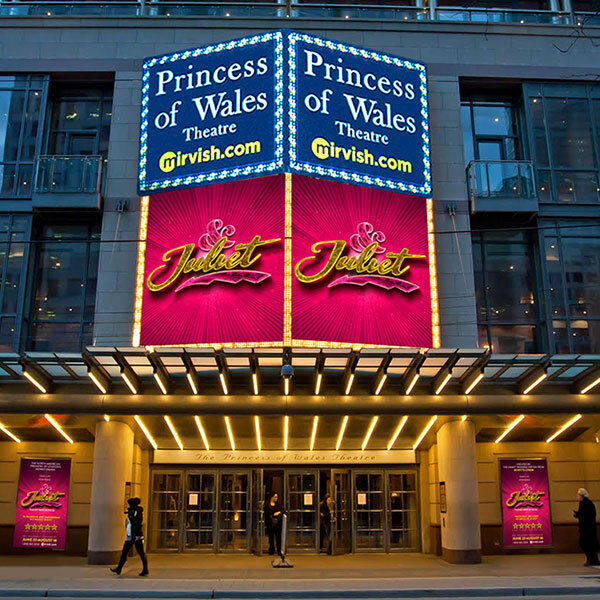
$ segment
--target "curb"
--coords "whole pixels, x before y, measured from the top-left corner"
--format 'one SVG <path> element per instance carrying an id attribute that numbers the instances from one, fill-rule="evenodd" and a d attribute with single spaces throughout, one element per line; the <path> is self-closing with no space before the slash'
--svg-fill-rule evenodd
<path id="1" fill-rule="evenodd" d="M 275 591 L 267 590 L 245 591 L 223 590 L 138 590 L 50 589 L 0 589 L 0 598 L 102 598 L 137 599 L 141 598 L 207 600 L 246 600 L 255 599 L 259 600 L 340 599 L 357 599 L 388 598 L 392 599 L 413 598 L 450 598 L 455 597 L 482 598 L 507 597 L 587 596 L 600 594 L 600 586 L 594 587 L 538 587 L 524 588 L 520 587 L 504 588 L 453 588 L 449 589 L 435 588 L 376 590 L 313 590 Z"/>

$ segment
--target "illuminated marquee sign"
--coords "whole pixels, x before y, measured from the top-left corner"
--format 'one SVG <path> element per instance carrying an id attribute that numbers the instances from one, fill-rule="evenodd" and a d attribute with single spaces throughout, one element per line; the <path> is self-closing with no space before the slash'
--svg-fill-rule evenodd
<path id="1" fill-rule="evenodd" d="M 292 282 L 292 340 L 307 342 L 327 341 L 345 344 L 390 345 L 429 347 L 433 346 L 432 299 L 429 244 L 426 202 L 396 193 L 301 177 L 296 177 L 293 184 L 292 262 L 295 268 Z"/>
<path id="2" fill-rule="evenodd" d="M 142 345 L 220 344 L 241 343 L 270 343 L 282 340 L 284 292 L 284 175 L 275 176 L 152 195 L 141 232 L 146 250 L 140 254 L 138 269 L 138 338 Z"/>
<path id="3" fill-rule="evenodd" d="M 198 344 L 211 345 L 401 346 L 438 347 L 439 339 L 431 202 L 392 192 L 287 174 L 158 194 L 143 199 L 133 344 L 157 346 Z"/>
<path id="4" fill-rule="evenodd" d="M 242 39 L 146 59 L 143 68 L 139 180 L 138 185 L 140 194 L 268 174 L 283 170 L 283 33 L 272 32 Z"/>
<path id="5" fill-rule="evenodd" d="M 145 59 L 143 76 L 139 178 L 139 195 L 284 172 L 292 172 L 427 197 L 431 192 L 427 82 L 425 65 L 416 62 L 296 32 L 279 31 Z"/>
<path id="6" fill-rule="evenodd" d="M 428 196 L 431 192 L 427 82 L 425 65 L 412 61 L 292 31 L 289 35 L 289 118 L 290 168 L 295 172 L 398 191 L 415 195 Z"/>

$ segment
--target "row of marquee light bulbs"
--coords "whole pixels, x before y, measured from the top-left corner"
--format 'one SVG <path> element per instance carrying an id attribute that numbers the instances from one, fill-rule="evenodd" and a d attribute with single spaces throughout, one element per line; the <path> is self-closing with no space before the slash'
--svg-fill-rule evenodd
<path id="1" fill-rule="evenodd" d="M 22 362 L 23 376 L 43 393 L 49 393 L 50 383 L 42 373 L 30 363 Z M 108 393 L 108 384 L 99 370 L 92 364 L 88 364 L 88 376 L 103 394 Z M 130 367 L 121 368 L 121 376 L 132 393 L 137 394 L 139 390 L 139 379 Z M 541 367 L 539 371 L 535 371 L 520 393 L 527 394 L 547 378 L 547 370 Z M 484 379 L 484 373 L 482 369 L 473 371 L 464 383 L 463 392 L 467 396 Z M 198 385 L 197 374 L 189 359 L 186 363 L 186 377 L 193 393 L 198 396 Z M 155 364 L 153 375 L 158 387 L 165 396 L 168 392 L 164 367 L 158 369 Z M 284 383 L 284 394 L 289 396 L 293 370 L 290 363 L 284 363 L 281 373 Z M 451 369 L 437 376 L 435 395 L 440 394 L 452 377 Z M 417 449 L 438 418 L 437 414 L 433 415 L 415 441 L 412 448 Z M 409 396 L 420 376 L 419 369 L 409 370 L 405 394 Z M 583 417 L 578 413 L 546 440 L 548 444 Z M 156 442 L 140 417 L 135 414 L 134 419 L 154 449 L 158 449 Z M 494 442 L 499 443 L 524 419 L 526 415 L 518 415 Z M 367 430 L 361 448 L 363 452 L 366 448 L 380 417 L 374 415 Z M 409 416 L 403 416 L 387 446 L 388 452 L 392 449 Z M 589 381 L 585 381 L 579 393 L 585 394 L 600 383 L 600 379 L 595 372 Z M 74 442 L 51 415 L 45 414 L 46 419 L 70 444 Z M 165 415 L 164 419 L 179 448 L 184 449 L 182 442 L 169 416 Z M 339 452 L 349 418 L 344 416 L 341 423 L 335 450 Z M 210 450 L 208 439 L 199 417 L 194 416 L 206 450 Z M 289 432 L 289 416 L 284 416 L 283 450 L 287 451 Z M 225 423 L 231 447 L 235 452 L 235 441 L 229 417 L 225 416 Z M 380 374 L 375 391 L 375 396 L 380 394 L 387 379 L 387 374 L 384 369 Z M 262 449 L 259 417 L 255 415 L 254 419 L 258 451 Z M 229 392 L 224 370 L 219 369 L 219 378 L 223 393 L 227 396 Z M 315 415 L 310 444 L 310 451 L 314 449 L 319 417 Z M 323 376 L 322 369 L 317 372 L 315 387 L 315 396 L 320 394 Z M 257 369 L 252 370 L 253 393 L 258 396 L 259 390 Z M 350 394 L 355 375 L 351 370 L 346 382 L 345 395 Z M 21 443 L 18 438 L 0 423 L 0 430 L 16 442 Z M 462 422 L 469 417 L 463 414 Z M 105 415 L 105 420 L 109 421 L 110 417 Z"/>
<path id="2" fill-rule="evenodd" d="M 438 415 L 432 415 L 412 446 L 413 451 L 417 449 L 425 437 L 438 419 Z M 410 417 L 403 415 L 387 445 L 387 451 L 391 450 Z M 546 440 L 546 443 L 550 443 L 583 417 L 579 413 L 568 421 Z M 139 415 L 134 415 L 134 419 L 153 448 L 157 450 L 158 446 L 153 436 Z M 58 431 L 64 439 L 74 445 L 74 440 L 68 435 L 55 418 L 46 413 L 43 418 Z M 360 449 L 365 452 L 380 416 L 373 416 L 366 432 Z M 183 452 L 184 446 L 178 433 L 170 417 L 164 414 L 164 419 L 179 449 Z M 499 444 L 526 416 L 520 415 L 509 424 L 494 442 Z M 193 416 L 206 451 L 210 452 L 210 446 L 206 432 L 199 416 Z M 345 415 L 342 419 L 335 447 L 336 453 L 340 449 L 349 420 L 349 416 Z M 290 424 L 290 417 L 286 415 L 283 419 L 283 451 L 287 453 L 288 447 Z M 223 416 L 232 452 L 236 450 L 235 439 L 230 417 Z M 254 416 L 254 421 L 257 449 L 262 452 L 262 442 L 260 422 L 260 416 Z M 314 450 L 318 429 L 319 417 L 314 415 L 309 450 Z M 0 422 L 0 431 L 17 443 L 21 443 L 20 439 Z M 463 415 L 461 419 L 464 423 L 468 419 L 468 415 Z M 104 420 L 110 422 L 110 416 L 104 414 Z"/>

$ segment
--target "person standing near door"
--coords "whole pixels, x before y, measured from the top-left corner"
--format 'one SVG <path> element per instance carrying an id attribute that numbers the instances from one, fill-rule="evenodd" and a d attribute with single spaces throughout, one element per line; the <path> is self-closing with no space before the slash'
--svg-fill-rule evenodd
<path id="1" fill-rule="evenodd" d="M 327 546 L 326 550 L 327 554 L 331 554 L 332 552 L 331 534 L 332 504 L 332 499 L 330 494 L 326 493 L 319 507 L 320 519 L 320 541 L 319 550 L 322 551 L 325 537 L 327 538 Z"/>
<path id="2" fill-rule="evenodd" d="M 269 541 L 269 555 L 274 555 L 276 546 L 278 556 L 282 556 L 281 546 L 283 509 L 279 501 L 278 494 L 277 492 L 273 492 L 265 506 L 265 525 Z"/>
<path id="3" fill-rule="evenodd" d="M 114 573 L 120 575 L 130 550 L 134 545 L 139 555 L 142 562 L 143 568 L 138 576 L 145 576 L 149 575 L 147 558 L 144 549 L 143 541 L 144 541 L 142 528 L 143 520 L 143 509 L 140 504 L 140 498 L 135 497 L 128 499 L 128 503 L 126 532 L 126 537 L 119 562 L 116 568 L 109 569 Z"/>
<path id="4" fill-rule="evenodd" d="M 589 497 L 589 494 L 586 489 L 580 488 L 577 493 L 578 494 L 579 506 L 578 510 L 573 512 L 574 516 L 579 522 L 580 545 L 586 556 L 586 562 L 584 566 L 595 566 L 600 565 L 597 553 L 598 549 L 597 527 L 596 520 L 596 509 L 594 504 Z"/>

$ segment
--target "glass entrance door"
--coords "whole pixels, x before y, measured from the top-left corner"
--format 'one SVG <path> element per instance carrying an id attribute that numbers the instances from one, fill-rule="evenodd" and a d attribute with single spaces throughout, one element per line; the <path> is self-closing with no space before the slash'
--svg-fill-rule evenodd
<path id="1" fill-rule="evenodd" d="M 417 489 L 417 475 L 415 471 L 408 471 L 404 472 L 387 472 L 388 503 L 389 511 L 388 515 L 390 550 L 418 551 L 420 546 L 419 539 L 419 519 Z"/>
<path id="2" fill-rule="evenodd" d="M 216 539 L 215 530 L 217 520 L 216 515 L 216 474 L 212 472 L 188 472 L 186 478 L 186 491 L 184 501 L 185 509 L 183 523 L 183 536 L 184 550 L 214 552 Z"/>
<path id="3" fill-rule="evenodd" d="M 252 552 L 257 555 L 262 555 L 265 535 L 264 508 L 265 497 L 264 482 L 264 474 L 262 469 L 257 469 L 253 471 L 252 491 L 252 507 L 253 511 L 252 530 Z"/>
<path id="4" fill-rule="evenodd" d="M 250 552 L 250 510 L 251 506 L 250 497 L 250 472 L 220 472 L 219 504 L 219 525 L 218 552 Z"/>
<path id="5" fill-rule="evenodd" d="M 288 528 L 287 545 L 288 551 L 295 551 L 302 550 L 315 552 L 317 550 L 319 521 L 318 516 L 318 508 L 319 502 L 317 490 L 317 471 L 287 471 L 287 502 Z"/>
<path id="6" fill-rule="evenodd" d="M 333 509 L 331 529 L 332 541 L 332 550 L 333 554 L 342 554 L 351 552 L 352 546 L 352 511 L 351 488 L 350 471 L 346 471 L 332 470 L 332 484 L 331 491 L 333 503 Z"/>
<path id="7" fill-rule="evenodd" d="M 182 486 L 182 471 L 154 471 L 152 477 L 152 487 L 150 545 L 153 551 L 180 551 L 180 521 Z"/>
<path id="8" fill-rule="evenodd" d="M 354 471 L 354 551 L 386 551 L 384 521 L 384 481 L 383 472 L 371 472 Z"/>

